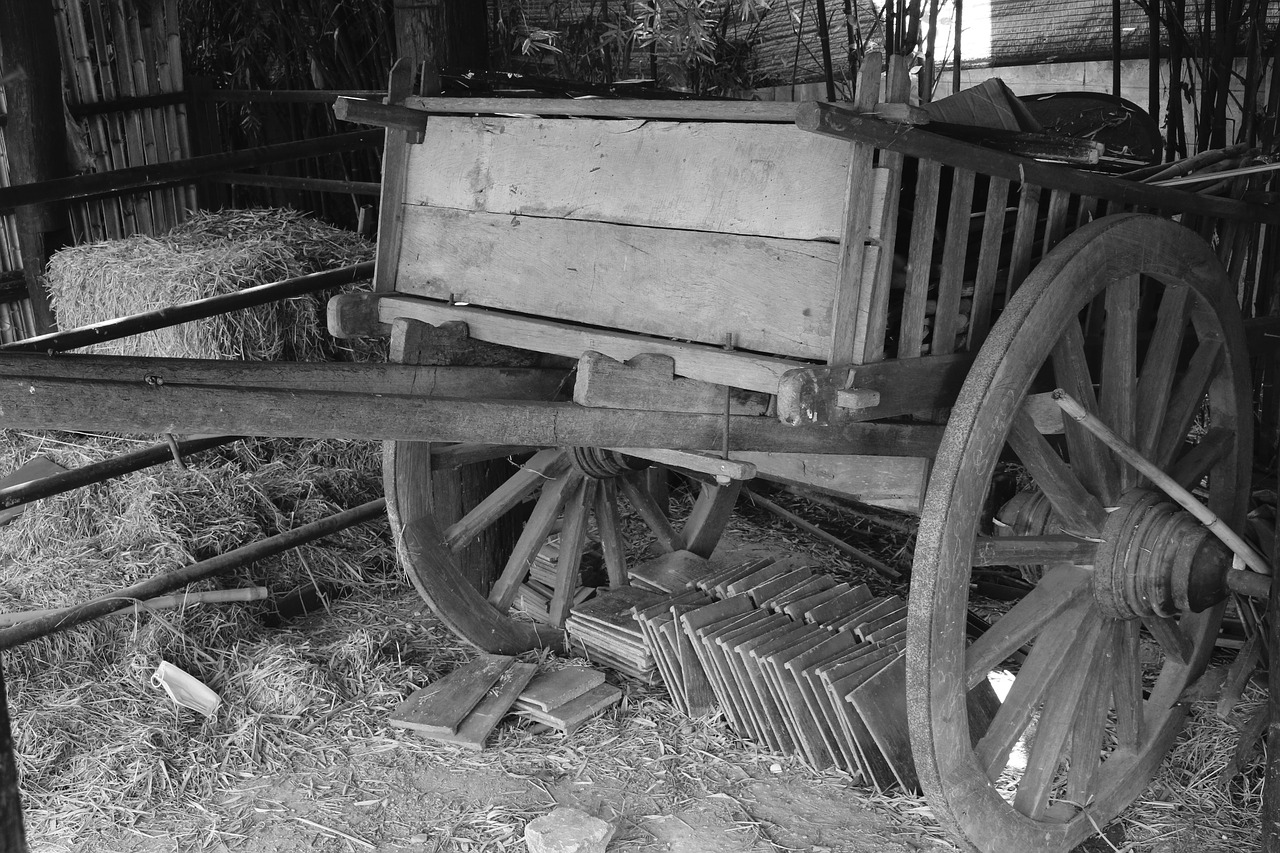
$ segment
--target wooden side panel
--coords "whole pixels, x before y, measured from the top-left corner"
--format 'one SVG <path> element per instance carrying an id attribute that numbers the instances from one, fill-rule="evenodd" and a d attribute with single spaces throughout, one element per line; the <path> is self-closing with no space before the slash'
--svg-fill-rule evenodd
<path id="1" fill-rule="evenodd" d="M 397 292 L 464 302 L 605 327 L 722 345 L 730 333 L 739 348 L 809 358 L 823 358 L 830 334 L 833 287 L 838 248 L 833 244 L 448 210 L 407 205 Z"/>
<path id="2" fill-rule="evenodd" d="M 797 129 L 794 125 L 652 122 L 636 120 L 433 117 L 428 122 L 425 141 L 411 156 L 406 203 L 472 211 L 597 221 L 810 240 L 838 241 L 844 203 L 843 189 L 850 145 Z"/>

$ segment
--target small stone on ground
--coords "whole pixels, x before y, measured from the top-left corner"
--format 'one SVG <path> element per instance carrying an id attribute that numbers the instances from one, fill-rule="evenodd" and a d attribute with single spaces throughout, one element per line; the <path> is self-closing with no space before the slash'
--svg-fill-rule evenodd
<path id="1" fill-rule="evenodd" d="M 603 853 L 614 834 L 615 828 L 609 823 L 574 808 L 560 807 L 549 813 L 530 822 L 525 829 L 524 838 L 531 853 Z"/>

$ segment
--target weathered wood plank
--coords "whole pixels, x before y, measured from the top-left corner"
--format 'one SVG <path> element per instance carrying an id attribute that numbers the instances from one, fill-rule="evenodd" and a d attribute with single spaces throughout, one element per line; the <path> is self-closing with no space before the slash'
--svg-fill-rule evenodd
<path id="1" fill-rule="evenodd" d="M 454 670 L 440 680 L 420 689 L 404 700 L 392 712 L 388 721 L 393 725 L 434 734 L 456 734 L 460 723 L 484 697 L 501 676 L 515 661 L 514 657 L 495 655 L 483 655 Z"/>
<path id="2" fill-rule="evenodd" d="M 598 326 L 722 345 L 729 334 L 739 348 L 806 358 L 825 358 L 830 326 L 838 246 L 827 243 L 459 211 L 407 206 L 396 290 L 405 294 L 457 301 Z"/>
<path id="3" fill-rule="evenodd" d="M 950 407 L 955 401 L 973 358 L 972 354 L 962 353 L 914 358 L 898 358 L 867 365 L 811 366 L 790 371 L 782 377 L 777 389 L 777 409 L 780 420 L 793 425 L 849 422 L 884 418 L 925 409 Z M 841 406 L 841 391 L 874 392 L 874 403 L 854 409 Z"/>
<path id="4" fill-rule="evenodd" d="M 636 356 L 623 363 L 596 352 L 585 352 L 579 360 L 573 395 L 574 402 L 584 406 L 630 409 L 711 413 L 723 413 L 727 394 L 732 414 L 763 415 L 769 406 L 768 395 L 674 376 L 675 360 L 670 355 L 647 354 Z"/>
<path id="5" fill-rule="evenodd" d="M 100 430 L 133 433 L 216 434 L 518 444 L 537 446 L 583 445 L 718 450 L 722 445 L 725 418 L 708 415 L 581 408 L 570 404 L 457 399 L 216 386 L 155 386 L 117 381 L 87 382 L 30 375 L 0 377 L 0 427 Z M 791 428 L 769 418 L 731 417 L 729 449 L 802 453 L 934 456 L 942 429 L 926 425 L 852 424 L 840 427 Z"/>
<path id="6" fill-rule="evenodd" d="M 17 353 L 0 353 L 0 374 L 11 376 L 29 375 L 82 381 L 86 384 L 107 381 L 159 387 L 206 386 L 388 395 L 438 396 L 454 398 L 482 395 L 491 399 L 555 400 L 568 375 L 568 370 L 529 368 L 443 367 L 388 363 L 302 362 L 259 362 L 224 360 L 154 358 L 123 356 L 63 355 L 55 357 Z"/>
<path id="7" fill-rule="evenodd" d="M 846 496 L 867 504 L 920 514 L 931 466 L 928 459 L 915 457 L 872 456 L 868 455 L 816 456 L 762 452 L 737 452 L 731 454 L 734 459 L 755 464 L 758 476 L 772 480 L 805 486 Z"/>
<path id="8" fill-rule="evenodd" d="M 433 114 L 475 115 L 482 114 L 561 116 L 650 119 L 681 121 L 716 121 L 789 123 L 795 121 L 799 104 L 793 102 L 668 100 L 556 99 L 465 97 L 411 97 L 405 100 L 406 106 Z"/>
<path id="9" fill-rule="evenodd" d="M 397 317 L 402 316 L 437 324 L 455 320 L 466 321 L 472 337 L 484 341 L 508 344 L 526 349 L 578 358 L 584 351 L 595 350 L 621 362 L 643 353 L 660 353 L 674 357 L 677 374 L 694 379 L 772 394 L 777 393 L 779 380 L 788 370 L 810 366 L 803 362 L 726 350 L 720 348 L 599 329 L 593 329 L 555 321 L 521 316 L 509 313 L 404 296 L 388 296 L 372 302 L 382 322 L 388 324 Z"/>
<path id="10" fill-rule="evenodd" d="M 839 191 L 849 157 L 849 144 L 802 132 L 793 126 L 603 120 L 441 116 L 427 122 L 424 146 L 412 148 L 404 203 L 475 212 L 593 221 L 808 240 L 837 241 L 845 196 Z"/>

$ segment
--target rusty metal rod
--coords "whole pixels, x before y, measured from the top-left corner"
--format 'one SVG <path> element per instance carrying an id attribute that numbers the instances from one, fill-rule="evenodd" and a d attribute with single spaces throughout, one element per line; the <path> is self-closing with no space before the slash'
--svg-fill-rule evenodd
<path id="1" fill-rule="evenodd" d="M 385 511 L 386 498 L 379 498 L 362 505 L 194 564 L 155 576 L 109 595 L 67 608 L 59 612 L 0 630 L 0 650 L 9 649 L 26 642 L 82 624 L 120 609 L 122 602 L 144 601 L 212 576 L 224 573 L 377 517 Z"/>
<path id="2" fill-rule="evenodd" d="M 9 352 L 49 353 L 62 352 L 160 329 L 293 297 L 338 287 L 372 277 L 374 270 L 374 261 L 368 261 L 340 268 L 255 286 L 231 293 L 217 295 L 181 304 L 69 330 L 56 332 L 0 346 L 0 351 Z"/>
<path id="3" fill-rule="evenodd" d="M 65 472 L 0 489 L 0 511 L 22 505 L 166 462 L 173 458 L 169 443 L 164 443 L 73 469 Z M 185 456 L 227 444 L 239 440 L 240 436 L 211 436 L 185 440 L 177 443 L 178 452 Z"/>

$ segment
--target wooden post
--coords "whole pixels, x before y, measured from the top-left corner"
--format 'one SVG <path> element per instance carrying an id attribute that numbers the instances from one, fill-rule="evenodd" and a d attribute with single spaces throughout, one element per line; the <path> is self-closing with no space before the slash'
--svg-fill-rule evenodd
<path id="1" fill-rule="evenodd" d="M 2 667 L 0 667 L 0 850 L 4 853 L 26 853 L 27 847 L 21 805 L 19 784 Z"/>
<path id="2" fill-rule="evenodd" d="M 483 69 L 488 67 L 487 22 L 485 4 L 471 0 L 394 0 L 397 57 L 420 67 L 422 74 L 419 90 L 424 95 L 437 95 L 442 88 L 440 68 L 458 68 Z M 445 470 L 430 471 L 432 511 L 441 527 L 446 527 L 463 516 L 511 474 L 509 464 L 501 460 L 480 462 Z M 485 534 L 457 555 L 459 565 L 466 577 L 485 595 L 518 535 L 519 512 L 490 526 Z M 413 363 L 450 363 L 449 357 L 443 354 L 438 359 L 430 356 Z M 422 449 L 424 458 L 430 460 L 430 445 Z"/>
<path id="3" fill-rule="evenodd" d="M 70 170 L 66 149 L 67 143 L 58 42 L 52 5 L 45 0 L 6 0 L 0 4 L 0 54 L 4 57 L 9 118 L 6 135 L 11 184 L 25 184 L 69 176 Z M 65 204 L 49 203 L 17 210 L 16 220 L 21 258 L 29 296 L 40 332 L 52 331 L 56 325 L 44 279 L 44 268 L 50 254 L 70 242 L 70 230 Z"/>

